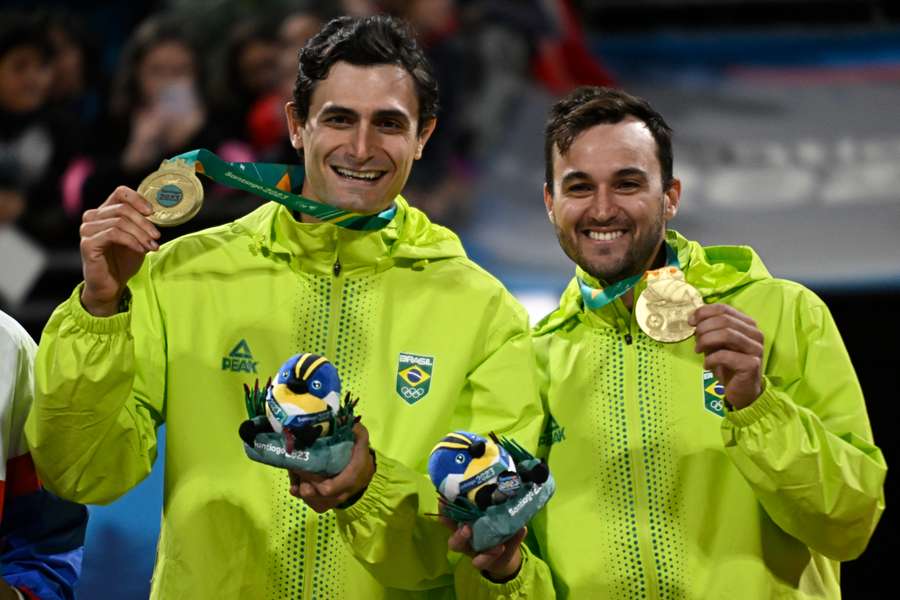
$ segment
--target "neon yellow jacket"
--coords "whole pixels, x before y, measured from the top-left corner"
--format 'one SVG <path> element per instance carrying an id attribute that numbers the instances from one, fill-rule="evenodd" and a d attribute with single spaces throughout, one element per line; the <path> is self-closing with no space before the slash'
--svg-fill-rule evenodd
<path id="1" fill-rule="evenodd" d="M 457 237 L 397 198 L 398 211 L 390 225 L 378 232 L 356 232 L 325 224 L 298 224 L 286 209 L 271 202 L 234 223 L 177 239 L 150 255 L 129 285 L 134 295 L 129 311 L 106 319 L 92 317 L 79 305 L 78 290 L 54 312 L 44 331 L 37 358 L 37 398 L 26 429 L 41 477 L 56 494 L 88 503 L 108 503 L 146 477 L 156 457 L 156 428 L 164 422 L 167 428 L 163 522 L 152 592 L 152 598 L 452 598 L 453 567 L 446 550 L 447 532 L 437 522 L 428 522 L 414 557 L 396 556 L 400 564 L 419 564 L 389 582 L 428 594 L 384 588 L 351 556 L 339 537 L 334 512 L 318 515 L 290 495 L 286 472 L 247 460 L 237 430 L 245 415 L 242 384 L 272 376 L 286 357 L 303 350 L 328 356 L 339 369 L 344 388 L 361 398 L 358 408 L 377 454 L 377 474 L 356 508 L 393 503 L 391 495 L 424 483 L 430 447 L 449 430 L 504 431 L 537 445 L 542 416 L 532 364 L 534 359 L 525 312 L 496 280 L 467 259 Z M 431 360 L 430 372 L 417 387 L 402 380 L 401 354 Z M 412 507 L 419 512 L 436 511 L 436 493 L 430 492 L 427 505 Z M 353 526 L 353 512 L 342 510 L 346 527 Z M 381 545 L 371 551 L 396 553 L 400 550 Z"/>
<path id="2" fill-rule="evenodd" d="M 576 281 L 564 291 L 559 308 L 535 327 L 535 343 L 546 406 L 550 416 L 542 440 L 558 492 L 532 525 L 542 556 L 549 563 L 559 598 L 740 599 L 839 598 L 839 561 L 856 558 L 865 547 L 884 507 L 885 460 L 873 442 L 861 391 L 841 338 L 825 305 L 802 285 L 772 278 L 749 247 L 703 247 L 669 231 L 668 242 L 676 248 L 688 282 L 698 289 L 706 301 L 730 304 L 755 319 L 764 336 L 764 393 L 748 408 L 726 413 L 713 376 L 704 372 L 702 355 L 694 353 L 694 338 L 675 344 L 661 344 L 645 336 L 620 300 L 597 311 L 584 310 Z"/>

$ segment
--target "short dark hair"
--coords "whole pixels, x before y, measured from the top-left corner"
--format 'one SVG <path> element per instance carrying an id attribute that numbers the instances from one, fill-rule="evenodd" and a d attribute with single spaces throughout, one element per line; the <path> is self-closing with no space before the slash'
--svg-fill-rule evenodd
<path id="1" fill-rule="evenodd" d="M 326 79 L 332 66 L 340 60 L 356 66 L 391 64 L 403 67 L 413 79 L 418 100 L 418 128 L 420 133 L 425 123 L 436 116 L 438 109 L 438 86 L 431 66 L 416 41 L 410 28 L 400 20 L 384 15 L 363 17 L 339 17 L 331 20 L 299 51 L 299 66 L 293 94 L 294 109 L 301 122 L 305 122 L 308 116 L 312 94 L 318 82 Z"/>
<path id="2" fill-rule="evenodd" d="M 4 56 L 13 49 L 21 47 L 31 47 L 38 50 L 45 62 L 49 62 L 55 55 L 55 51 L 46 32 L 49 17 L 43 13 L 30 13 L 15 11 L 6 11 L 0 24 L 0 57 Z"/>
<path id="3" fill-rule="evenodd" d="M 552 153 L 554 145 L 562 155 L 567 152 L 578 135 L 584 131 L 598 124 L 616 124 L 630 116 L 643 122 L 652 134 L 657 146 L 657 157 L 660 163 L 663 190 L 668 190 L 673 181 L 672 129 L 658 112 L 653 109 L 647 101 L 617 89 L 593 86 L 584 86 L 578 88 L 554 104 L 550 111 L 545 130 L 545 176 L 547 186 L 552 196 L 554 174 Z"/>

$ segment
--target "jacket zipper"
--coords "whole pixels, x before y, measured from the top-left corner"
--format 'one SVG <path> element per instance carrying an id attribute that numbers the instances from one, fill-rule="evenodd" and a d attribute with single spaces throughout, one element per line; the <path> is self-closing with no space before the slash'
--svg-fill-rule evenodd
<path id="1" fill-rule="evenodd" d="M 648 478 L 644 463 L 645 450 L 641 436 L 641 416 L 637 388 L 637 356 L 639 349 L 633 343 L 633 332 L 637 321 L 632 317 L 628 323 L 628 328 L 624 336 L 626 342 L 625 355 L 626 387 L 625 391 L 627 423 L 629 446 L 632 450 L 631 471 L 635 506 L 636 532 L 640 559 L 647 591 L 647 598 L 654 599 L 659 598 L 659 586 L 649 526 L 650 521 L 649 500 L 647 492 Z"/>
<path id="2" fill-rule="evenodd" d="M 330 360 L 334 360 L 336 349 L 337 331 L 340 321 L 340 311 L 344 280 L 343 271 L 339 256 L 335 260 L 332 266 L 333 279 L 329 301 L 329 315 L 325 355 Z M 305 553 L 310 566 L 306 568 L 304 573 L 303 598 L 309 600 L 313 598 L 312 582 L 313 568 L 317 561 L 315 540 L 318 534 L 318 524 L 320 517 L 315 511 L 307 510 Z"/>

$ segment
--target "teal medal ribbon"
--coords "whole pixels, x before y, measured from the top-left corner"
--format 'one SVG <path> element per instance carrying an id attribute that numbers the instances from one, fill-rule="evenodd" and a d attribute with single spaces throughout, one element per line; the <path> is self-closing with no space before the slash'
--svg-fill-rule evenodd
<path id="1" fill-rule="evenodd" d="M 375 215 L 368 215 L 344 210 L 292 193 L 293 188 L 300 185 L 304 178 L 304 170 L 301 166 L 269 163 L 239 162 L 226 162 L 211 151 L 204 149 L 198 149 L 181 154 L 170 159 L 183 161 L 194 167 L 195 171 L 223 185 L 250 193 L 278 203 L 288 208 L 329 223 L 352 230 L 377 230 L 386 226 L 392 219 L 396 212 L 395 205 Z"/>
<path id="2" fill-rule="evenodd" d="M 583 301 L 588 308 L 595 310 L 603 308 L 623 295 L 631 289 L 644 277 L 644 272 L 625 279 L 605 288 L 594 288 L 579 277 L 578 281 Z M 680 269 L 680 264 L 677 255 L 673 247 L 666 242 L 666 262 L 665 267 L 675 267 Z"/>

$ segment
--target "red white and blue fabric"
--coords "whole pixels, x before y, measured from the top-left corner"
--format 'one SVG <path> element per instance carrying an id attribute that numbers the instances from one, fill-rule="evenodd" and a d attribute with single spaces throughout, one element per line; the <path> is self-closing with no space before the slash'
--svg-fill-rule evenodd
<path id="1" fill-rule="evenodd" d="M 30 336 L 9 316 L 0 311 L 0 577 L 30 600 L 70 600 L 75 598 L 74 588 L 80 575 L 87 515 L 85 507 L 59 498 L 42 488 L 24 438 L 23 427 L 33 396 L 32 364 L 36 347 Z"/>

